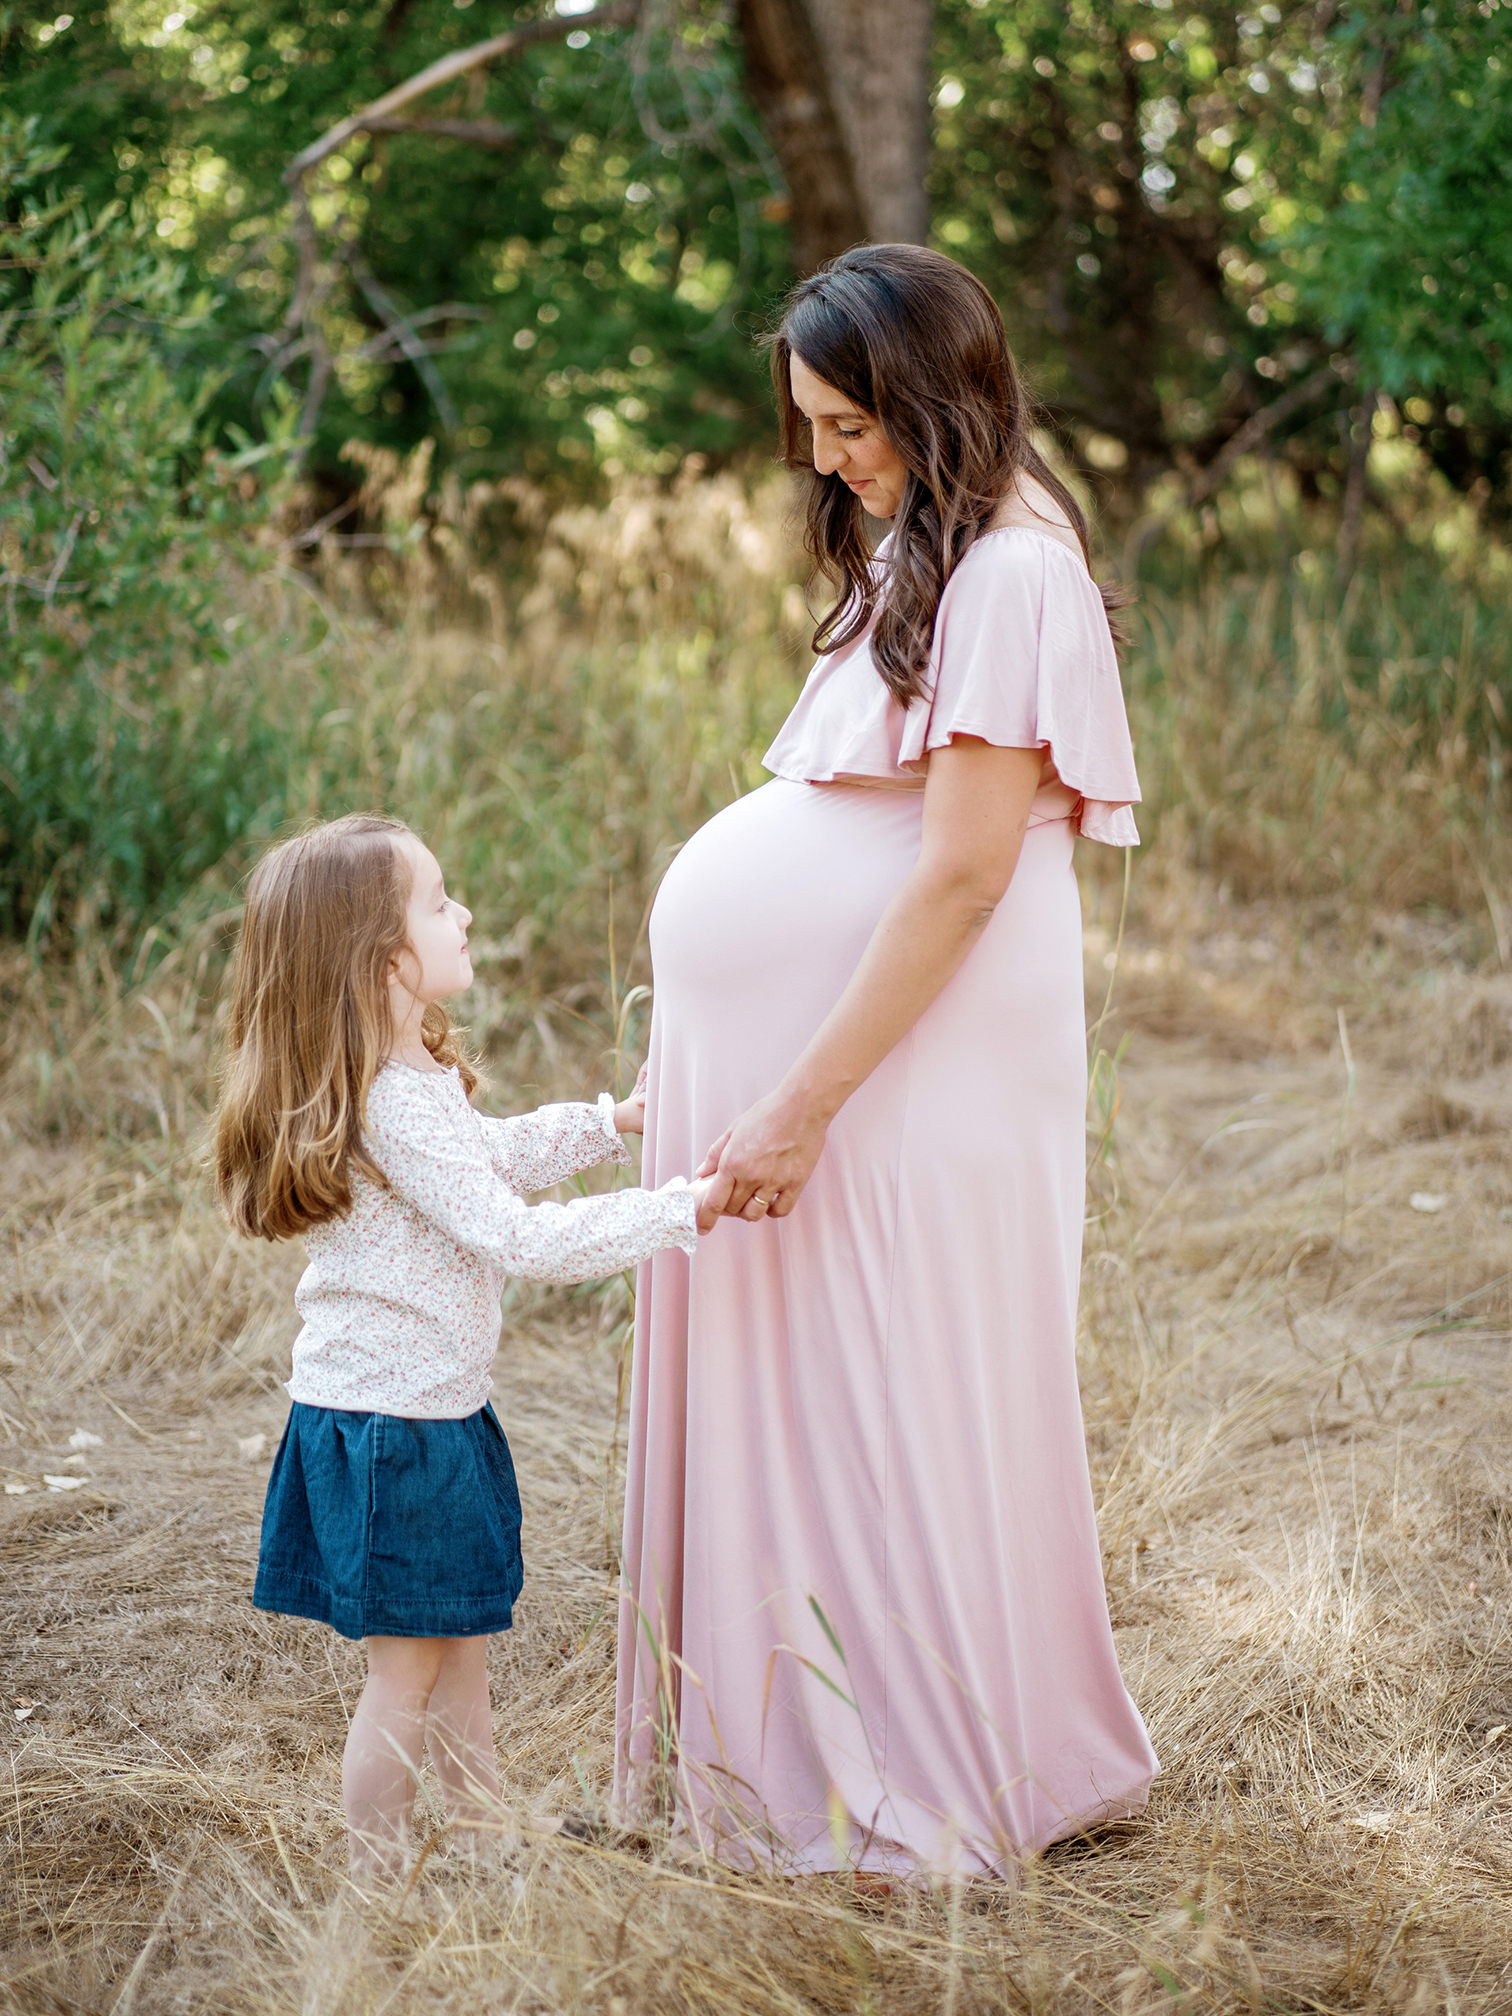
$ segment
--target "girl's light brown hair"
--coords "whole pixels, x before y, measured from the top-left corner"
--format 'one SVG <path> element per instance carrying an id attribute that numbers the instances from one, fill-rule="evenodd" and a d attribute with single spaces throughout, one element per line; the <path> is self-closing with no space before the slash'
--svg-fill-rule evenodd
<path id="1" fill-rule="evenodd" d="M 1036 411 L 1020 380 L 996 303 L 981 282 L 953 260 L 914 244 L 856 246 L 795 285 L 769 347 L 786 462 L 810 475 L 804 542 L 818 569 L 835 581 L 839 597 L 817 625 L 812 645 L 820 654 L 846 648 L 877 618 L 871 646 L 878 671 L 894 698 L 905 707 L 923 694 L 940 596 L 957 565 L 1023 472 L 1041 483 L 1065 512 L 1091 565 L 1085 512 L 1033 443 Z M 813 373 L 875 419 L 908 472 L 892 528 L 885 585 L 876 577 L 863 506 L 838 475 L 814 471 L 806 421 L 791 392 L 790 363 L 795 353 Z M 1125 641 L 1113 613 L 1130 599 L 1124 591 L 1108 586 L 1101 590 L 1115 642 Z"/>
<path id="2" fill-rule="evenodd" d="M 214 1143 L 216 1194 L 236 1230 L 278 1241 L 350 1211 L 354 1169 L 384 1185 L 386 1181 L 361 1138 L 368 1092 L 389 1054 L 394 1035 L 388 986 L 390 964 L 405 951 L 412 873 L 401 843 L 412 835 L 397 821 L 374 815 L 353 815 L 319 826 L 270 850 L 252 874 L 232 974 L 228 1045 Z M 469 1095 L 478 1081 L 443 1008 L 434 1003 L 425 1013 L 422 1035 L 427 1050 L 442 1065 L 456 1065 Z"/>

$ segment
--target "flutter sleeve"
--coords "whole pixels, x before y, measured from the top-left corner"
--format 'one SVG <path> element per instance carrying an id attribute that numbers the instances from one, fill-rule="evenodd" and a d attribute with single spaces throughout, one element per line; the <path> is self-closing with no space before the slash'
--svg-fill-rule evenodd
<path id="1" fill-rule="evenodd" d="M 693 1193 L 680 1178 L 655 1191 L 631 1188 L 563 1203 L 526 1204 L 495 1167 L 459 1082 L 451 1075 L 390 1071 L 381 1073 L 369 1095 L 365 1137 L 392 1192 L 446 1232 L 458 1246 L 517 1277 L 560 1283 L 602 1279 L 674 1245 L 692 1254 L 698 1244 Z"/>
<path id="2" fill-rule="evenodd" d="M 917 774 L 927 766 L 928 753 L 965 734 L 1001 747 L 1047 749 L 1061 782 L 1082 799 L 1076 821 L 1084 837 L 1117 846 L 1139 844 L 1131 806 L 1141 798 L 1117 661 L 1099 592 L 1078 556 L 1056 541 L 1020 527 L 986 534 L 968 551 L 944 590 L 938 610 L 927 693 L 908 710 L 897 762 Z"/>
<path id="3" fill-rule="evenodd" d="M 609 1160 L 627 1166 L 631 1159 L 614 1125 L 614 1097 L 606 1091 L 595 1105 L 572 1102 L 547 1105 L 527 1114 L 502 1118 L 478 1115 L 478 1123 L 492 1166 L 513 1189 L 528 1196 Z"/>

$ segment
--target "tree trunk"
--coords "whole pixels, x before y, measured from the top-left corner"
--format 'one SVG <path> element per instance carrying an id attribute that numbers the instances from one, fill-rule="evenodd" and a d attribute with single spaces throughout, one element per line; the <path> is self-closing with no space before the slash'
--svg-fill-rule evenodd
<path id="1" fill-rule="evenodd" d="M 795 264 L 804 273 L 857 242 L 922 242 L 928 229 L 928 204 L 924 184 L 928 158 L 929 56 L 934 0 L 739 0 L 739 18 L 745 44 L 747 82 L 788 181 L 793 203 L 792 233 Z"/>

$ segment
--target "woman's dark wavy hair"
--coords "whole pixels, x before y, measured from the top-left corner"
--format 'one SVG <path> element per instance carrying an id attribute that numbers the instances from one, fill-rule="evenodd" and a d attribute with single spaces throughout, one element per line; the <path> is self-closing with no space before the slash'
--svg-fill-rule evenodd
<path id="1" fill-rule="evenodd" d="M 1080 505 L 1033 444 L 1036 409 L 1021 382 L 997 307 L 986 288 L 958 263 L 911 243 L 858 246 L 833 259 L 794 287 L 769 346 L 786 463 L 810 473 L 804 542 L 818 569 L 835 581 L 839 597 L 816 626 L 812 645 L 820 654 L 844 649 L 877 617 L 871 648 L 881 677 L 900 705 L 923 694 L 938 605 L 946 583 L 1022 471 L 1042 483 L 1067 514 L 1091 566 L 1087 522 Z M 814 472 L 804 418 L 792 398 L 789 363 L 794 353 L 819 378 L 874 417 L 908 471 L 883 582 L 876 576 L 861 503 L 838 475 Z M 1111 616 L 1128 598 L 1115 587 L 1101 590 L 1116 641 L 1124 641 Z"/>

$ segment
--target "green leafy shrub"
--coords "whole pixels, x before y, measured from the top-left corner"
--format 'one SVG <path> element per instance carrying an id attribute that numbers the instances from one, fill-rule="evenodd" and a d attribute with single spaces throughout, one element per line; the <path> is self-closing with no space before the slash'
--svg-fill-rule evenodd
<path id="1" fill-rule="evenodd" d="M 146 218 L 113 203 L 90 217 L 78 199 L 42 190 L 62 164 L 58 150 L 39 147 L 32 127 L 0 125 L 0 183 L 10 190 L 0 229 L 0 612 L 0 932 L 46 939 L 63 921 L 118 937 L 179 896 L 236 843 L 281 817 L 286 735 L 224 673 L 228 657 L 216 614 L 229 571 L 256 559 L 254 536 L 268 525 L 277 497 L 254 464 L 279 472 L 288 437 L 229 458 L 207 449 L 203 416 L 217 381 L 202 359 L 214 332 L 210 298 L 188 293 L 180 266 L 161 250 Z"/>
<path id="2" fill-rule="evenodd" d="M 1505 170 L 1512 139 L 1512 47 L 1505 24 L 1491 8 L 1464 6 L 1419 14 L 1397 8 L 1348 19 L 1343 40 L 1361 49 L 1367 116 L 1351 121 L 1342 138 L 1337 169 L 1343 200 L 1317 210 L 1296 237 L 1306 259 L 1299 271 L 1302 297 L 1321 315 L 1331 339 L 1352 344 L 1367 378 L 1392 394 L 1432 392 L 1504 427 L 1512 390 L 1512 187 Z"/>

